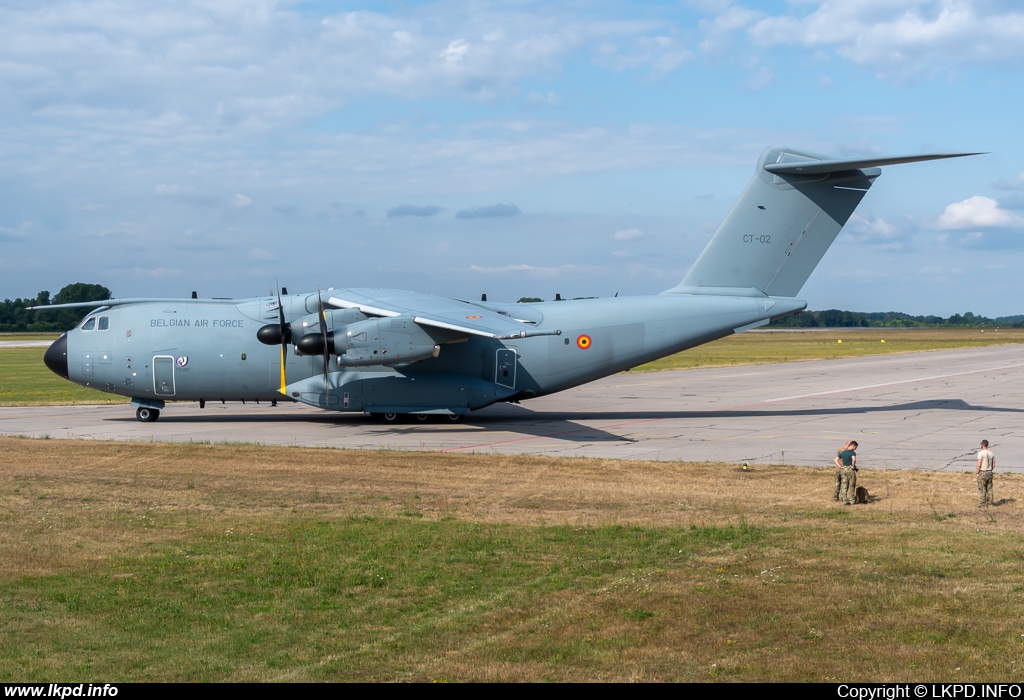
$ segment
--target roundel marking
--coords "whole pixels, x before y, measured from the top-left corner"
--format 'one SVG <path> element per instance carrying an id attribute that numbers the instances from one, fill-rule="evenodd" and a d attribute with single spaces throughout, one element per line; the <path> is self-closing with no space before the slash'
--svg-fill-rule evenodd
<path id="1" fill-rule="evenodd" d="M 585 350 L 590 348 L 592 343 L 592 338 L 588 335 L 584 334 L 577 337 L 577 346 L 581 349 Z"/>
<path id="2" fill-rule="evenodd" d="M 188 363 L 188 356 L 180 356 L 176 358 L 176 363 L 178 367 L 185 367 Z"/>

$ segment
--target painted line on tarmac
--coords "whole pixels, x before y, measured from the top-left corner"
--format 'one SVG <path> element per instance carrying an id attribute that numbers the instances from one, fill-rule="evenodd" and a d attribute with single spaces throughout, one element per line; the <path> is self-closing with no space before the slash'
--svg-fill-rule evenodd
<path id="1" fill-rule="evenodd" d="M 792 396 L 761 400 L 753 403 L 706 411 L 712 413 L 721 413 L 755 407 L 760 405 L 811 398 L 920 382 L 998 371 L 1008 369 L 1024 369 L 1024 364 L 1012 364 L 989 368 L 895 381 Z M 578 429 L 540 436 L 525 436 L 504 440 L 436 450 L 438 452 L 451 452 L 485 448 L 494 446 L 544 438 L 556 438 L 563 435 L 568 435 L 594 429 L 605 430 L 668 420 L 668 418 L 651 418 L 591 428 L 582 427 Z"/>
<path id="2" fill-rule="evenodd" d="M 1024 366 L 1020 364 L 1013 364 L 990 368 L 911 379 L 888 382 L 834 390 L 762 400 L 750 405 L 754 405 L 825 396 L 869 389 L 882 388 L 924 381 L 928 381 L 996 371 L 1007 369 L 1018 369 Z"/>

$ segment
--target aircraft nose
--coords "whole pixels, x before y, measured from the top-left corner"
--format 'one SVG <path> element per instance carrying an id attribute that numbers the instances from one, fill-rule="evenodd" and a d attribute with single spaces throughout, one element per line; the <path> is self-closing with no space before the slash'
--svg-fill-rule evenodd
<path id="1" fill-rule="evenodd" d="M 67 354 L 67 333 L 64 333 L 55 341 L 49 346 L 44 355 L 43 360 L 46 366 L 54 373 L 66 379 L 69 378 L 69 374 Z"/>

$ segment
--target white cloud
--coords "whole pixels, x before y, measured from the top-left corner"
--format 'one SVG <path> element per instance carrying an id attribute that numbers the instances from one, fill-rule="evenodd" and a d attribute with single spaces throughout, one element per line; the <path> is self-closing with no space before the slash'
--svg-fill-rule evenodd
<path id="1" fill-rule="evenodd" d="M 843 230 L 843 239 L 849 241 L 876 246 L 881 250 L 894 251 L 903 251 L 909 242 L 912 234 L 917 227 L 909 220 L 895 223 L 884 218 L 870 215 L 863 215 L 855 212 Z"/>
<path id="2" fill-rule="evenodd" d="M 881 76 L 900 77 L 915 74 L 934 75 L 966 62 L 1020 65 L 1023 59 L 1019 47 L 1024 38 L 1024 14 L 1016 9 L 1004 9 L 997 4 L 974 3 L 967 0 L 825 0 L 809 13 L 798 15 L 806 4 L 796 5 L 785 14 L 736 23 L 732 27 L 724 21 L 736 9 L 730 8 L 708 28 L 710 41 L 715 31 L 746 31 L 755 47 L 766 48 L 782 45 L 831 48 L 852 62 L 872 68 Z"/>
<path id="3" fill-rule="evenodd" d="M 553 267 L 537 266 L 525 264 L 514 264 L 503 266 L 491 267 L 471 265 L 469 271 L 484 274 L 520 274 L 525 273 L 532 278 L 552 278 L 563 274 L 580 273 L 591 273 L 606 272 L 605 268 L 599 267 L 592 267 L 568 264 Z"/>
<path id="4" fill-rule="evenodd" d="M 157 184 L 154 189 L 154 194 L 161 196 L 173 196 L 191 192 L 191 188 L 187 188 L 176 185 Z"/>
<path id="5" fill-rule="evenodd" d="M 248 208 L 253 204 L 253 200 L 248 196 L 241 194 L 236 194 L 231 197 L 231 205 L 237 208 Z"/>
<path id="6" fill-rule="evenodd" d="M 30 231 L 30 227 L 27 222 L 22 222 L 18 230 L 16 229 L 4 226 L 0 226 L 0 241 L 16 241 L 28 238 Z"/>
<path id="7" fill-rule="evenodd" d="M 985 241 L 985 236 L 983 232 L 977 231 L 973 231 L 962 236 L 958 242 L 962 247 L 984 247 Z"/>
<path id="8" fill-rule="evenodd" d="M 1012 180 L 1002 179 L 993 184 L 993 188 L 1000 190 L 1024 190 L 1024 173 L 1020 173 Z"/>
<path id="9" fill-rule="evenodd" d="M 948 205 L 938 221 L 938 228 L 945 230 L 957 230 L 973 228 L 1003 228 L 1021 225 L 1021 218 L 1001 208 L 996 200 L 982 196 L 975 196 L 968 199 Z"/>
<path id="10" fill-rule="evenodd" d="M 700 50 L 709 53 L 719 53 L 730 47 L 733 42 L 733 35 L 739 32 L 747 30 L 760 20 L 766 17 L 765 13 L 748 9 L 740 6 L 731 6 L 723 8 L 709 8 L 715 10 L 719 13 L 710 20 L 703 20 L 698 24 L 705 36 L 700 44 Z"/>
<path id="11" fill-rule="evenodd" d="M 138 267 L 133 269 L 133 273 L 139 277 L 155 279 L 161 279 L 176 278 L 182 276 L 182 270 L 173 268 L 144 268 Z"/>
<path id="12" fill-rule="evenodd" d="M 953 276 L 963 276 L 964 270 L 957 268 L 949 268 L 942 266 L 922 266 L 917 271 L 917 275 L 922 277 L 937 278 L 947 278 Z"/>
<path id="13" fill-rule="evenodd" d="M 272 253 L 263 249 L 254 247 L 249 250 L 248 257 L 252 260 L 262 262 L 272 261 L 276 259 L 276 256 Z"/>
<path id="14" fill-rule="evenodd" d="M 462 60 L 469 49 L 468 43 L 464 39 L 451 40 L 448 45 L 440 54 L 441 58 L 450 63 L 456 63 Z"/>
<path id="15" fill-rule="evenodd" d="M 632 70 L 644 70 L 649 78 L 659 78 L 672 73 L 692 56 L 692 51 L 686 47 L 678 37 L 666 35 L 646 36 L 635 36 L 619 37 L 617 41 L 603 41 L 598 45 L 593 61 L 595 65 L 619 71 Z"/>
<path id="16" fill-rule="evenodd" d="M 122 222 L 103 228 L 94 234 L 102 239 L 111 236 L 126 236 L 137 239 L 143 237 L 145 233 L 144 229 L 139 225 L 132 223 L 126 223 Z"/>
<path id="17" fill-rule="evenodd" d="M 616 240 L 622 241 L 639 239 L 645 235 L 641 229 L 635 228 L 631 228 L 629 229 L 621 230 L 615 233 L 613 237 Z"/>

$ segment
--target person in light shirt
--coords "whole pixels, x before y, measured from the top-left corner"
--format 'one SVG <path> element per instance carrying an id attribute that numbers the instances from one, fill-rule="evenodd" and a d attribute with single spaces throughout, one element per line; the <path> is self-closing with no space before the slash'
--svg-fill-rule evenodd
<path id="1" fill-rule="evenodd" d="M 986 507 L 990 505 L 995 505 L 993 494 L 993 473 L 995 465 L 995 456 L 993 452 L 988 449 L 989 444 L 987 440 L 981 440 L 981 449 L 977 454 L 977 462 L 976 471 L 979 494 L 979 507 Z"/>

